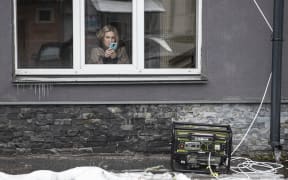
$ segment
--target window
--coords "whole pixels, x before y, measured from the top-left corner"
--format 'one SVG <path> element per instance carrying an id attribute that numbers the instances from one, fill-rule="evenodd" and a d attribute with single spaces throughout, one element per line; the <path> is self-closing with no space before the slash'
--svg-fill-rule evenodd
<path id="1" fill-rule="evenodd" d="M 201 75 L 201 10 L 202 0 L 165 0 L 146 0 L 142 1 L 132 0 L 67 0 L 63 1 L 53 0 L 14 0 L 15 10 L 15 63 L 15 70 L 16 76 L 33 75 L 32 77 L 56 75 L 69 80 L 77 78 L 84 81 L 89 77 L 96 81 L 128 81 L 139 80 L 147 78 L 151 80 L 162 80 L 188 78 L 197 75 Z M 114 50 L 111 45 L 115 46 Z"/>

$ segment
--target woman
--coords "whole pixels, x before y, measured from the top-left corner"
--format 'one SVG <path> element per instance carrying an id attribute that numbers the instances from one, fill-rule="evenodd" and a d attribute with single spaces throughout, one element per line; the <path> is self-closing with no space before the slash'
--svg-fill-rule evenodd
<path id="1" fill-rule="evenodd" d="M 97 38 L 99 43 L 99 47 L 94 48 L 91 50 L 90 61 L 89 63 L 98 64 L 125 64 L 129 63 L 129 59 L 124 46 L 123 45 L 119 45 L 119 39 L 118 32 L 116 28 L 110 25 L 105 25 L 97 34 Z M 111 43 L 116 43 L 117 47 L 114 49 L 110 47 Z"/>

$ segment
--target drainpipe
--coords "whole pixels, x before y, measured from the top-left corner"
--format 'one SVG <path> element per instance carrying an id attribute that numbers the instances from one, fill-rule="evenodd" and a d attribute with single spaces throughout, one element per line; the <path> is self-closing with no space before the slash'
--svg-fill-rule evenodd
<path id="1" fill-rule="evenodd" d="M 270 144 L 274 152 L 276 151 L 280 151 L 281 150 L 280 139 L 280 123 L 281 101 L 281 76 L 282 54 L 283 31 L 283 28 L 284 0 L 274 0 L 273 24 L 273 28 L 272 51 L 272 75 L 271 106 L 271 110 L 270 133 Z"/>

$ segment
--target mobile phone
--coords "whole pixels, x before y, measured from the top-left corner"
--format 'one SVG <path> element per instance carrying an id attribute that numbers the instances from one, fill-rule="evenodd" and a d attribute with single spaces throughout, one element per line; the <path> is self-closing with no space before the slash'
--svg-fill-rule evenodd
<path id="1" fill-rule="evenodd" d="M 118 49 L 117 48 L 117 43 L 114 42 L 110 43 L 109 49 L 110 48 L 114 50 Z"/>

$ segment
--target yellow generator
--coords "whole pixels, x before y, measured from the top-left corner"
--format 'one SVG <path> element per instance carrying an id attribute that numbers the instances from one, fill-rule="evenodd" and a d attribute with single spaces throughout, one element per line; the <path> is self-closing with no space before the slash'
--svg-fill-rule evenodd
<path id="1" fill-rule="evenodd" d="M 232 133 L 231 129 L 229 125 L 221 125 L 203 124 L 176 122 L 172 122 L 172 132 L 171 155 L 171 166 L 172 170 L 182 172 L 206 173 L 210 173 L 210 171 L 221 173 L 229 173 L 230 169 L 230 165 L 232 145 Z"/>

